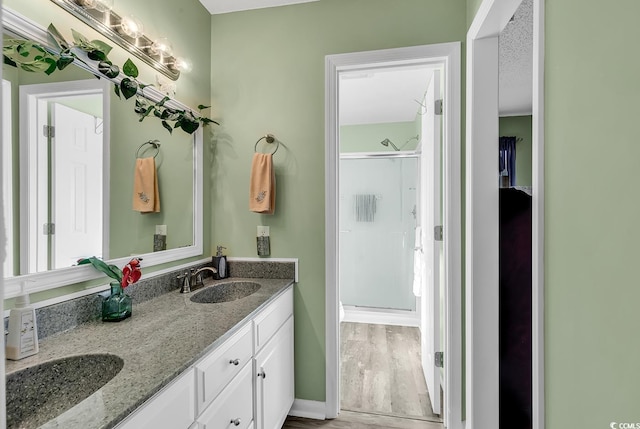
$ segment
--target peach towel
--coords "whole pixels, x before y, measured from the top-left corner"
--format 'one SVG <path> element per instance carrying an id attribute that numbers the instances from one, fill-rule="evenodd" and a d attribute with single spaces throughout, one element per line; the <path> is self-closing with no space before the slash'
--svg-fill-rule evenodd
<path id="1" fill-rule="evenodd" d="M 255 153 L 253 157 L 251 170 L 249 208 L 253 212 L 265 214 L 273 214 L 275 209 L 275 175 L 272 158 L 272 154 Z"/>
<path id="2" fill-rule="evenodd" d="M 137 158 L 134 173 L 133 200 L 133 210 L 145 213 L 160 212 L 160 203 L 158 187 L 158 183 L 155 160 L 152 156 L 148 158 Z"/>

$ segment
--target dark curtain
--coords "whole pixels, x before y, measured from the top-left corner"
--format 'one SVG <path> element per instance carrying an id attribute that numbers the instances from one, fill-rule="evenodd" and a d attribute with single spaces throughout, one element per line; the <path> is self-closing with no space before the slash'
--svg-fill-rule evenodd
<path id="1" fill-rule="evenodd" d="M 500 137 L 499 142 L 499 174 L 506 170 L 509 177 L 509 182 L 510 186 L 516 186 L 516 137 Z"/>

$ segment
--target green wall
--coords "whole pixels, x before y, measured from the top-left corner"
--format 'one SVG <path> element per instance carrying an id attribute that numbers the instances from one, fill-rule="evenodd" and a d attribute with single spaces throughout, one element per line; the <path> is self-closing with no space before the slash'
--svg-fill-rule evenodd
<path id="1" fill-rule="evenodd" d="M 640 147 L 638 137 L 640 58 L 638 54 L 640 3 L 634 0 L 607 2 L 592 0 L 546 0 L 545 59 L 545 373 L 547 428 L 584 427 L 594 428 L 609 427 L 610 422 L 640 422 L 640 374 L 637 357 L 640 353 L 637 316 L 640 291 L 638 284 L 638 243 L 640 239 L 640 203 L 638 197 Z"/>
<path id="2" fill-rule="evenodd" d="M 499 118 L 499 136 L 515 136 L 522 139 L 516 143 L 516 186 L 532 186 L 532 116 L 512 116 Z"/>
<path id="3" fill-rule="evenodd" d="M 418 140 L 410 138 L 420 134 L 419 121 L 412 122 L 380 123 L 373 124 L 345 125 L 340 127 L 340 153 L 359 152 L 376 152 L 395 151 L 390 145 L 385 147 L 379 143 L 386 138 L 390 140 L 401 150 L 415 150 Z"/>
<path id="4" fill-rule="evenodd" d="M 143 21 L 146 33 L 158 37 L 166 37 L 172 41 L 176 54 L 191 59 L 194 71 L 182 74 L 178 81 L 176 98 L 188 105 L 208 104 L 210 89 L 210 77 L 211 49 L 209 36 L 211 25 L 210 15 L 197 0 L 183 0 L 177 3 L 172 0 L 139 0 L 135 2 L 116 3 L 115 8 L 122 15 L 134 14 Z M 133 146 L 133 152 L 144 141 L 156 138 L 167 144 L 161 149 L 170 157 L 184 157 L 184 148 L 177 147 L 190 139 L 177 130 L 173 137 L 161 126 L 160 122 L 150 118 L 140 125 L 133 110 L 133 100 L 123 101 L 112 98 L 112 114 L 127 121 L 127 125 L 112 129 L 112 144 Z M 69 40 L 71 27 L 90 38 L 107 39 L 95 32 L 51 1 L 29 0 L 5 0 L 3 4 L 46 28 L 52 22 Z M 210 181 L 213 149 L 211 140 L 213 127 L 205 128 L 204 152 L 204 256 L 212 255 L 210 222 L 212 210 Z M 31 297 L 34 302 L 74 292 L 105 281 L 93 281 L 35 294 Z M 122 178 L 132 178 L 133 153 L 112 161 L 112 176 L 119 171 Z M 156 84 L 156 73 L 139 59 L 131 57 L 141 70 L 139 80 L 146 83 Z M 111 43 L 115 47 L 109 56 L 118 64 L 122 64 L 129 57 L 124 50 Z M 172 177 L 168 174 L 163 187 L 168 191 L 172 187 L 181 187 L 182 177 Z M 200 258 L 196 257 L 142 270 L 147 273 Z M 122 205 L 130 207 L 130 185 Z M 111 219 L 123 219 L 119 216 L 122 212 L 112 212 Z M 163 223 L 162 215 L 150 215 L 158 217 L 158 223 Z M 173 230 L 169 227 L 168 236 L 169 241 Z M 11 308 L 10 299 L 4 307 Z M 146 232 L 145 237 L 140 240 L 146 242 Z"/>
<path id="5" fill-rule="evenodd" d="M 223 126 L 216 130 L 216 147 L 212 171 L 213 226 L 211 244 L 227 246 L 231 256 L 255 256 L 256 225 L 270 225 L 272 257 L 298 257 L 300 261 L 300 279 L 295 294 L 296 398 L 325 401 L 325 387 L 324 160 L 324 60 L 326 55 L 332 54 L 465 40 L 466 3 L 461 0 L 324 0 L 298 5 L 212 16 L 212 68 L 211 72 L 212 100 L 216 115 L 221 117 Z M 273 133 L 282 143 L 274 158 L 277 181 L 276 214 L 269 216 L 248 212 L 249 170 L 256 140 L 268 132 Z"/>

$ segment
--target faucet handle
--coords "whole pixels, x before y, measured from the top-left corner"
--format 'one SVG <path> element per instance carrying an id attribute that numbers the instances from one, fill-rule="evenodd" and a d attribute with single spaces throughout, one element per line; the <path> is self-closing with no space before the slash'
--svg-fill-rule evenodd
<path id="1" fill-rule="evenodd" d="M 182 285 L 180 291 L 180 293 L 190 293 L 191 291 L 191 275 L 192 275 L 188 270 L 182 275 L 177 276 L 178 279 L 183 280 Z"/>

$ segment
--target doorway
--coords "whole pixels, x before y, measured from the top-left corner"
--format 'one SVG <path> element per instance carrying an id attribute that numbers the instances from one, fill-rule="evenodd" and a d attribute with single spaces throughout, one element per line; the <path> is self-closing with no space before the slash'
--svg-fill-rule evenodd
<path id="1" fill-rule="evenodd" d="M 444 83 L 442 91 L 445 101 L 443 105 L 442 128 L 443 155 L 442 159 L 443 209 L 443 287 L 441 323 L 437 328 L 443 327 L 444 370 L 441 370 L 444 395 L 443 418 L 448 427 L 461 427 L 460 289 L 460 232 L 459 111 L 459 68 L 460 43 L 444 44 L 327 56 L 326 61 L 326 136 L 326 259 L 327 395 L 325 417 L 336 418 L 340 411 L 339 361 L 340 355 L 339 309 L 340 305 L 340 254 L 342 250 L 340 216 L 343 205 L 340 195 L 340 154 L 341 148 L 339 107 L 341 102 L 340 81 L 341 75 L 354 74 L 366 75 L 372 70 L 382 70 L 391 68 L 428 66 L 442 71 Z M 408 143 L 410 135 L 403 138 L 379 138 L 367 141 L 398 153 L 404 143 Z M 434 311 L 427 311 L 427 305 L 436 306 L 440 301 L 417 299 L 415 313 L 434 319 Z M 363 191 L 364 201 L 377 202 L 375 192 Z M 365 148 L 361 151 L 373 156 L 381 150 Z M 429 326 L 433 333 L 436 326 L 433 322 Z M 416 107 L 420 106 L 423 100 L 417 99 Z M 425 329 L 421 326 L 421 337 Z M 426 342 L 421 338 L 421 345 Z"/>
<path id="2" fill-rule="evenodd" d="M 72 266 L 81 256 L 89 254 L 107 258 L 106 247 L 108 232 L 104 227 L 103 191 L 105 187 L 105 165 L 108 159 L 104 133 L 105 124 L 104 99 L 109 96 L 104 83 L 97 81 L 71 81 L 67 82 L 27 85 L 20 86 L 20 108 L 25 120 L 21 126 L 21 163 L 23 171 L 21 185 L 21 204 L 29 215 L 21 229 L 21 240 L 25 245 L 21 251 L 20 263 L 22 274 L 33 273 Z"/>

